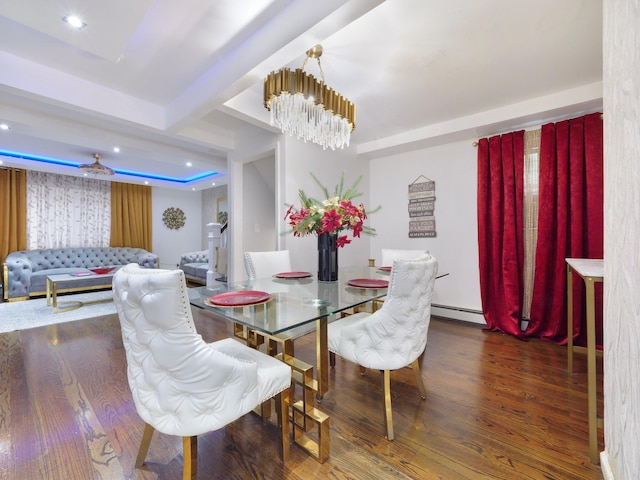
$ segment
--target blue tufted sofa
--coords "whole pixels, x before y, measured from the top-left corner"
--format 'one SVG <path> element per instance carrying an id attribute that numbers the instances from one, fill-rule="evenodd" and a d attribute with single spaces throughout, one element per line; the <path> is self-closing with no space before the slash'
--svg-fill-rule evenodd
<path id="1" fill-rule="evenodd" d="M 206 285 L 206 279 L 208 268 L 208 250 L 201 251 L 193 252 L 183 254 L 180 260 L 179 269 L 183 270 L 187 279 L 194 282 Z"/>
<path id="2" fill-rule="evenodd" d="M 79 247 L 71 248 L 36 249 L 12 252 L 7 256 L 3 265 L 4 299 L 11 301 L 24 300 L 31 297 L 44 295 L 46 291 L 46 276 L 79 272 L 88 272 L 90 268 L 94 268 L 106 266 L 115 266 L 119 268 L 130 263 L 137 263 L 144 268 L 158 268 L 158 256 L 140 248 L 116 247 Z M 105 282 L 97 277 L 78 277 L 78 281 L 66 285 L 65 291 L 80 291 Z"/>

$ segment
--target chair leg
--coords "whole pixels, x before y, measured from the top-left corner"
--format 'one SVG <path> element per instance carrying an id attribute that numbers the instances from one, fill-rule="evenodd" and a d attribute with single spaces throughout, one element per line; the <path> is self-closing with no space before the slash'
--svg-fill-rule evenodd
<path id="1" fill-rule="evenodd" d="M 335 353 L 333 352 L 329 352 L 329 359 L 330 367 L 335 367 L 336 360 L 335 357 Z"/>
<path id="2" fill-rule="evenodd" d="M 426 399 L 426 390 L 420 369 L 419 359 L 416 359 L 412 364 L 412 366 L 417 386 L 420 393 L 422 399 Z"/>
<path id="3" fill-rule="evenodd" d="M 183 480 L 197 480 L 197 436 L 191 436 L 189 437 L 183 437 Z"/>
<path id="4" fill-rule="evenodd" d="M 391 398 L 390 387 L 390 371 L 385 369 L 382 373 L 383 380 L 384 400 L 384 409 L 385 419 L 387 434 L 387 438 L 390 442 L 394 440 L 393 424 L 392 413 Z"/>
<path id="5" fill-rule="evenodd" d="M 138 468 L 142 467 L 147 454 L 149 449 L 150 444 L 153 434 L 155 430 L 150 424 L 145 423 L 145 427 L 136 460 L 135 467 Z"/>
<path id="6" fill-rule="evenodd" d="M 289 458 L 290 443 L 289 420 L 288 410 L 289 404 L 289 397 L 290 389 L 286 389 L 276 396 L 276 405 L 278 421 L 278 425 L 280 426 L 280 438 L 281 442 L 280 449 L 280 456 L 283 463 L 285 463 Z"/>

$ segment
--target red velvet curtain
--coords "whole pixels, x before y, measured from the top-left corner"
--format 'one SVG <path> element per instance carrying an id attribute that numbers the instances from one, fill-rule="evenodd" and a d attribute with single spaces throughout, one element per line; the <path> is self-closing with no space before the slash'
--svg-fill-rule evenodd
<path id="1" fill-rule="evenodd" d="M 478 230 L 480 285 L 483 314 L 489 330 L 503 332 L 525 340 L 520 327 L 521 311 L 523 292 L 523 265 L 524 257 L 523 212 L 524 152 L 524 130 L 486 139 L 480 139 L 478 143 Z"/>
<path id="2" fill-rule="evenodd" d="M 566 318 L 566 267 L 565 258 L 603 258 L 603 128 L 600 112 L 578 118 L 542 126 L 540 152 L 538 237 L 537 241 L 533 298 L 530 319 L 526 335 L 560 343 L 567 343 Z M 576 345 L 586 345 L 585 293 L 583 280 L 574 273 L 573 282 L 574 339 Z M 596 316 L 597 345 L 602 346 L 602 283 L 596 283 Z"/>

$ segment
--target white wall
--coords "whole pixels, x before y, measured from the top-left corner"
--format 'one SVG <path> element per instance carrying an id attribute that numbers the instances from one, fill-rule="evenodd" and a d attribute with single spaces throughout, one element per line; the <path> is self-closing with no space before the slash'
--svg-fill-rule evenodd
<path id="1" fill-rule="evenodd" d="M 324 195 L 309 173 L 313 173 L 331 193 L 339 182 L 343 171 L 345 189 L 349 188 L 359 176 L 364 175 L 358 188 L 364 195 L 355 199 L 367 207 L 371 204 L 369 197 L 369 162 L 356 156 L 355 150 L 351 148 L 336 151 L 324 150 L 318 145 L 303 142 L 293 137 L 285 136 L 279 159 L 282 163 L 284 186 L 281 192 L 282 198 L 281 212 L 278 216 L 281 231 L 286 232 L 289 228 L 283 219 L 287 203 L 300 207 L 298 192 L 302 188 L 307 195 L 320 199 Z M 293 270 L 317 272 L 317 239 L 314 235 L 302 238 L 291 235 L 284 236 L 284 247 L 290 250 Z M 338 251 L 338 262 L 340 266 L 366 265 L 369 257 L 369 239 L 364 235 Z M 373 215 L 368 225 L 373 225 Z"/>
<path id="2" fill-rule="evenodd" d="M 370 161 L 371 205 L 382 205 L 382 209 L 371 216 L 371 225 L 377 229 L 378 235 L 370 240 L 372 258 L 376 258 L 376 265 L 380 265 L 380 252 L 382 248 L 415 249 L 429 250 L 438 260 L 440 274 L 450 274 L 437 280 L 432 303 L 466 310 L 434 309 L 434 313 L 448 317 L 484 323 L 481 314 L 469 312 L 465 310 L 481 311 L 481 306 L 478 269 L 477 220 L 477 149 L 471 145 L 477 138 L 466 140 L 377 159 Z M 408 186 L 415 181 L 421 182 L 426 181 L 421 175 L 436 182 L 435 216 L 437 237 L 433 238 L 409 238 Z"/>
<path id="3" fill-rule="evenodd" d="M 175 269 L 180 260 L 181 254 L 194 251 L 202 250 L 201 242 L 203 229 L 202 220 L 201 192 L 183 191 L 173 189 L 153 187 L 152 192 L 152 236 L 153 252 L 159 256 L 160 268 Z M 167 228 L 162 221 L 163 212 L 169 207 L 179 208 L 184 212 L 186 217 L 185 226 L 177 230 Z"/>
<path id="4" fill-rule="evenodd" d="M 636 2 L 604 2 L 604 28 L 603 39 L 604 67 L 604 207 L 605 228 L 604 237 L 605 278 L 604 299 L 604 405 L 605 449 L 602 456 L 603 473 L 607 479 L 628 480 L 640 478 L 640 197 L 640 71 L 640 34 L 638 30 L 640 23 L 640 5 Z"/>
<path id="5" fill-rule="evenodd" d="M 275 172 L 275 158 L 271 156 L 243 164 L 243 191 L 247 193 L 243 208 L 242 219 L 245 235 L 243 242 L 243 251 L 268 251 L 277 249 L 276 217 Z"/>
<path id="6" fill-rule="evenodd" d="M 240 142 L 237 149 L 229 153 L 227 164 L 229 181 L 228 188 L 229 226 L 227 233 L 229 254 L 228 271 L 227 276 L 230 282 L 239 281 L 246 279 L 243 256 L 245 240 L 251 235 L 255 224 L 251 225 L 251 229 L 247 230 L 242 216 L 234 212 L 244 212 L 245 204 L 250 205 L 255 202 L 264 201 L 264 198 L 244 190 L 244 165 L 251 162 L 265 158 L 275 158 L 276 168 L 276 176 L 279 176 L 277 153 L 279 137 L 274 135 L 254 135 Z M 280 187 L 278 180 L 274 189 L 278 192 Z M 277 218 L 278 203 L 276 199 L 275 204 Z M 279 193 L 276 193 L 276 198 L 279 198 Z"/>

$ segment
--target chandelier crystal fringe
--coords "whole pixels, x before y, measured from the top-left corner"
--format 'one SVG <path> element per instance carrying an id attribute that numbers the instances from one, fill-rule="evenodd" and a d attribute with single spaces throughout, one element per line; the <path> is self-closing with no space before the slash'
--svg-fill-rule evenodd
<path id="1" fill-rule="evenodd" d="M 343 148 L 349 145 L 351 131 L 355 128 L 356 109 L 354 104 L 331 88 L 326 85 L 319 58 L 322 54 L 322 47 L 318 45 L 306 52 L 307 56 L 302 68 L 292 71 L 288 68 L 283 68 L 268 75 L 264 81 L 264 105 L 270 112 L 270 125 L 280 128 L 283 133 L 294 135 L 299 139 L 316 143 L 327 149 Z M 303 71 L 308 58 L 317 58 L 322 77 L 321 81 Z"/>

